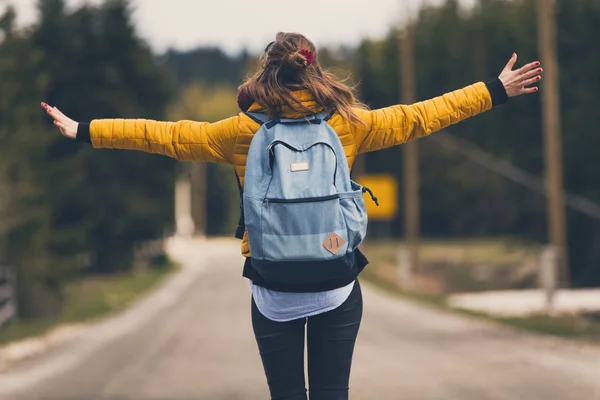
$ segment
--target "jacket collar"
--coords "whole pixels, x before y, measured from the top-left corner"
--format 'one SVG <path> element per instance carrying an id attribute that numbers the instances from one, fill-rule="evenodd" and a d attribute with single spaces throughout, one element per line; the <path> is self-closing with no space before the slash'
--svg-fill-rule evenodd
<path id="1" fill-rule="evenodd" d="M 315 114 L 324 110 L 324 107 L 318 104 L 309 90 L 299 90 L 292 93 L 301 101 L 302 105 L 310 110 L 310 113 L 306 112 L 296 112 L 288 108 L 290 107 L 285 107 L 281 116 L 285 118 L 300 118 L 310 114 Z M 256 102 L 252 102 L 249 106 L 248 105 L 250 102 L 248 98 L 243 98 L 244 94 L 240 93 L 238 96 L 238 102 L 242 111 L 250 112 L 263 113 L 267 111 L 265 107 Z M 243 106 L 247 106 L 249 107 L 245 110 Z"/>

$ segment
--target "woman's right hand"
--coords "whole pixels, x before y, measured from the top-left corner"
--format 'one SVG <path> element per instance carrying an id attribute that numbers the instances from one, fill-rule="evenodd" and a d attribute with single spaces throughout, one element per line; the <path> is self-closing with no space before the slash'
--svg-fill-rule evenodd
<path id="1" fill-rule="evenodd" d="M 79 123 L 69 118 L 62 113 L 58 108 L 50 106 L 44 102 L 42 102 L 41 105 L 54 120 L 54 123 L 59 129 L 64 136 L 72 139 L 76 139 L 77 131 Z"/>
<path id="2" fill-rule="evenodd" d="M 517 60 L 517 54 L 514 52 L 511 58 L 499 77 L 500 80 L 504 86 L 508 97 L 514 97 L 526 94 L 534 93 L 538 91 L 538 86 L 529 87 L 532 85 L 537 83 L 542 79 L 541 75 L 543 71 L 539 61 L 532 62 L 516 70 L 513 70 Z"/>

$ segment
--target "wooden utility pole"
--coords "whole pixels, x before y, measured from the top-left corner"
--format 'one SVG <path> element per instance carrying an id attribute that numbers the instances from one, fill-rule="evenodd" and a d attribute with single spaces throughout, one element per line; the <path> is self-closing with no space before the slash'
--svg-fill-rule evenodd
<path id="1" fill-rule="evenodd" d="M 419 253 L 418 253 L 420 229 L 419 184 L 419 149 L 417 141 L 413 140 L 402 145 L 403 155 L 404 195 L 404 226 L 405 238 L 408 249 L 407 259 L 411 272 L 419 271 Z M 412 104 L 416 101 L 415 86 L 415 71 L 413 22 L 409 12 L 409 20 L 404 29 L 400 34 L 401 51 L 400 76 L 402 104 Z"/>
<path id="2" fill-rule="evenodd" d="M 538 0 L 538 43 L 541 60 L 544 70 L 544 86 L 542 91 L 542 123 L 544 139 L 546 179 L 548 194 L 548 226 L 551 245 L 556 253 L 557 266 L 559 270 L 559 284 L 563 287 L 569 286 L 570 282 L 567 247 L 562 164 L 560 103 L 556 32 L 556 23 L 555 0 Z"/>

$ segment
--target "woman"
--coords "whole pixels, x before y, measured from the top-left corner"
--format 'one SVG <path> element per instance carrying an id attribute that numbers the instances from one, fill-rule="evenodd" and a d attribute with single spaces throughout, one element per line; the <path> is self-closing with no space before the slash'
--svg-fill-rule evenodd
<path id="1" fill-rule="evenodd" d="M 322 69 L 313 43 L 298 33 L 278 33 L 275 40 L 265 49 L 260 70 L 240 87 L 238 102 L 242 112 L 237 116 L 214 123 L 186 121 L 172 122 L 159 122 L 148 120 L 95 120 L 90 123 L 78 123 L 67 117 L 55 107 L 41 103 L 65 137 L 90 143 L 96 148 L 130 149 L 162 154 L 181 160 L 228 163 L 234 166 L 243 188 L 248 150 L 254 134 L 259 130 L 261 124 L 245 113 L 265 113 L 270 117 L 299 118 L 325 111 L 330 112 L 329 124 L 339 136 L 350 167 L 358 154 L 379 150 L 419 138 L 488 110 L 512 97 L 536 92 L 538 87 L 529 87 L 541 79 L 542 70 L 538 61 L 512 71 L 518 57 L 514 54 L 498 78 L 488 84 L 480 82 L 430 100 L 410 105 L 398 105 L 370 112 L 355 96 L 353 90 Z M 367 263 L 366 258 L 357 252 L 349 280 L 328 283 L 327 287 L 310 284 L 287 285 L 266 280 L 253 268 L 247 234 L 243 235 L 242 252 L 246 259 L 243 275 L 252 282 L 252 321 L 272 399 L 307 399 L 304 371 L 304 339 L 306 325 L 308 353 L 308 376 L 311 399 L 347 399 L 352 355 L 362 316 L 362 299 L 360 286 L 356 278 Z"/>

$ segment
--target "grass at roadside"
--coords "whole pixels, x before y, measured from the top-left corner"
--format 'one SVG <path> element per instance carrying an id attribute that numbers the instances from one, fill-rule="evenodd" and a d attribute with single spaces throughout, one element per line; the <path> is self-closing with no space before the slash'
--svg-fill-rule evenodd
<path id="1" fill-rule="evenodd" d="M 600 344 L 600 316 L 588 314 L 586 315 L 574 315 L 556 316 L 538 315 L 525 318 L 492 318 L 505 324 L 529 331 L 537 333 L 575 339 L 579 339 Z"/>
<path id="2" fill-rule="evenodd" d="M 507 238 L 485 238 L 479 239 L 423 240 L 420 245 L 421 277 L 430 290 L 447 293 L 524 288 L 536 286 L 537 270 L 539 255 L 539 246 Z M 405 246 L 401 241 L 383 240 L 385 241 L 369 241 L 365 243 L 364 250 L 371 263 L 369 268 L 385 279 L 395 281 L 398 276 L 397 268 L 400 263 L 401 253 Z"/>
<path id="3" fill-rule="evenodd" d="M 522 318 L 495 317 L 486 314 L 454 309 L 446 303 L 447 294 L 459 291 L 469 291 L 517 289 L 526 283 L 535 285 L 535 263 L 522 261 L 534 258 L 538 247 L 512 241 L 508 239 L 497 239 L 474 240 L 424 241 L 421 246 L 420 257 L 424 274 L 418 278 L 419 290 L 409 291 L 400 288 L 398 284 L 399 276 L 398 270 L 399 254 L 403 244 L 398 242 L 366 242 L 364 250 L 370 261 L 369 265 L 361 275 L 364 280 L 396 295 L 425 304 L 463 314 L 494 321 L 535 333 L 578 339 L 600 343 L 600 315 L 587 314 L 554 316 L 538 315 Z M 487 274 L 481 273 L 488 270 Z"/>
<path id="4" fill-rule="evenodd" d="M 177 268 L 170 266 L 167 268 L 154 268 L 144 272 L 134 272 L 116 275 L 87 277 L 67 283 L 64 289 L 64 306 L 62 312 L 58 317 L 51 320 L 29 321 L 15 321 L 0 329 L 0 345 L 13 341 L 43 334 L 49 330 L 62 324 L 84 322 L 123 309 L 154 287 L 159 282 Z"/>
<path id="5" fill-rule="evenodd" d="M 420 258 L 425 262 L 439 262 L 443 261 L 463 263 L 469 265 L 476 263 L 490 263 L 494 265 L 520 261 L 525 253 L 529 253 L 535 246 L 515 239 L 499 237 L 500 238 L 490 238 L 423 239 L 420 243 Z M 376 257 L 390 261 L 394 260 L 398 255 L 397 250 L 406 246 L 403 242 L 396 240 L 367 240 L 364 245 L 370 257 Z"/>

